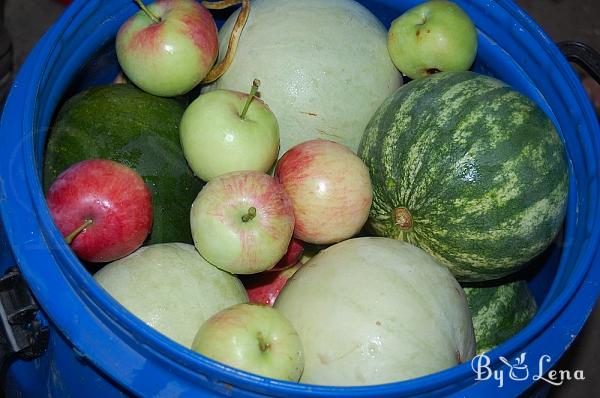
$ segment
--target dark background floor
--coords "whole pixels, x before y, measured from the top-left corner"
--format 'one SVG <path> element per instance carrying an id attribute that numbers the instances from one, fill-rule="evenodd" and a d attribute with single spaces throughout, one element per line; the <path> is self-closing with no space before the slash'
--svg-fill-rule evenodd
<path id="1" fill-rule="evenodd" d="M 516 3 L 522 6 L 544 29 L 555 41 L 570 40 L 582 40 L 600 51 L 600 0 L 517 0 Z M 556 369 L 582 369 L 587 380 L 567 382 L 560 387 L 553 389 L 550 395 L 553 398 L 578 397 L 600 397 L 600 367 L 599 363 L 600 353 L 600 306 L 597 307 L 586 326 L 565 356 L 556 367 Z M 12 38 L 14 47 L 14 63 L 18 68 L 32 47 L 52 23 L 64 11 L 64 6 L 50 0 L 6 0 L 5 17 L 5 24 Z"/>

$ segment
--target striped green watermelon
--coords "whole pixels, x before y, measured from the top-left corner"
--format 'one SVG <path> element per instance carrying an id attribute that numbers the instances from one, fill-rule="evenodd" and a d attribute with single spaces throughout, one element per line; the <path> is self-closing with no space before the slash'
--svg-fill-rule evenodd
<path id="1" fill-rule="evenodd" d="M 376 235 L 404 240 L 422 248 L 450 268 L 460 281 L 477 281 L 495 279 L 514 272 L 543 251 L 552 241 L 561 227 L 565 212 L 569 181 L 565 149 L 551 121 L 535 103 L 498 80 L 471 72 L 444 72 L 411 82 L 402 87 L 384 102 L 372 118 L 365 131 L 358 152 L 370 171 L 374 192 L 373 202 L 368 223 Z"/>
<path id="2" fill-rule="evenodd" d="M 464 289 L 472 316 L 478 354 L 488 351 L 513 336 L 527 325 L 537 312 L 537 304 L 525 281 L 516 281 L 497 286 L 481 287 L 464 287 Z"/>

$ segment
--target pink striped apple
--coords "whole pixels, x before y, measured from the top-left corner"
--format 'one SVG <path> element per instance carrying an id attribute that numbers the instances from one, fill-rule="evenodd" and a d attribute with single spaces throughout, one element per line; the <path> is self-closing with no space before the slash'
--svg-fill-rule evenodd
<path id="1" fill-rule="evenodd" d="M 140 0 L 135 0 L 142 9 L 123 24 L 117 33 L 116 50 L 119 64 L 129 80 L 146 92 L 160 96 L 174 96 L 184 94 L 200 83 L 211 69 L 216 60 L 218 51 L 218 40 L 216 24 L 210 12 L 196 0 L 159 0 L 146 7 Z"/>
<path id="2" fill-rule="evenodd" d="M 190 220 L 193 240 L 198 252 L 208 261 L 220 269 L 237 274 L 252 274 L 273 268 L 286 252 L 292 236 L 294 225 L 294 216 L 291 202 L 283 188 L 273 177 L 262 172 L 253 171 L 228 172 L 209 181 L 200 192 L 192 205 Z"/>
<path id="3" fill-rule="evenodd" d="M 347 147 L 336 142 L 324 140 L 311 140 L 300 144 L 287 151 L 276 165 L 275 176 L 283 186 L 292 201 L 296 221 L 294 236 L 303 241 L 316 244 L 330 244 L 347 239 L 358 233 L 367 220 L 372 200 L 372 188 L 368 170 L 363 161 Z"/>

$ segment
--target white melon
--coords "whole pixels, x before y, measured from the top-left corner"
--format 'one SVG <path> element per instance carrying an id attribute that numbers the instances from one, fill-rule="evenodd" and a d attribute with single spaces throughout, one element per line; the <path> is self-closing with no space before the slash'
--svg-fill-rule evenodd
<path id="1" fill-rule="evenodd" d="M 438 264 L 433 257 L 416 247 L 404 242 L 386 238 L 365 237 L 348 240 L 323 250 L 297 271 L 287 283 L 276 300 L 275 305 L 292 324 L 301 338 L 305 352 L 305 368 L 300 382 L 312 384 L 345 386 L 379 384 L 414 378 L 446 369 L 472 358 L 475 352 L 475 341 L 471 317 L 464 292 L 448 269 Z"/>
<path id="2" fill-rule="evenodd" d="M 192 245 L 177 243 L 166 243 L 143 247 L 127 257 L 108 264 L 94 275 L 94 279 L 114 298 L 122 305 L 147 324 L 185 347 L 191 347 L 194 338 L 202 323 L 216 313 L 232 305 L 249 301 L 246 292 L 238 278 L 213 266 L 201 257 Z"/>
<path id="3" fill-rule="evenodd" d="M 356 151 L 367 123 L 381 103 L 402 84 L 401 76 L 391 61 L 387 48 L 387 31 L 377 18 L 361 5 L 352 0 L 253 0 L 248 21 L 242 33 L 234 60 L 228 71 L 208 89 L 220 88 L 248 92 L 255 77 L 261 80 L 260 90 L 262 98 L 271 108 L 279 122 L 281 142 L 280 155 L 296 144 L 315 138 L 328 139 L 344 144 Z M 226 21 L 219 34 L 221 57 L 225 54 L 231 30 L 237 16 L 237 11 Z"/>

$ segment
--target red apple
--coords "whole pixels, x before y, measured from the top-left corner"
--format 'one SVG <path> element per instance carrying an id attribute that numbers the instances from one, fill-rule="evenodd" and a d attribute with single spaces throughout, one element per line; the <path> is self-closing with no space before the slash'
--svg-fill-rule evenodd
<path id="1" fill-rule="evenodd" d="M 258 274 L 244 275 L 240 277 L 245 287 L 248 294 L 249 300 L 252 303 L 267 305 L 272 306 L 280 292 L 287 282 L 293 275 L 303 264 L 303 263 L 299 261 L 291 267 L 277 272 L 263 272 Z"/>
<path id="2" fill-rule="evenodd" d="M 50 187 L 47 196 L 47 204 L 56 225 L 77 256 L 83 260 L 91 262 L 109 262 L 128 255 L 140 247 L 150 232 L 152 224 L 152 216 L 151 193 L 141 177 L 133 170 L 117 162 L 100 159 L 93 159 L 76 163 L 60 174 Z"/>
<path id="3" fill-rule="evenodd" d="M 273 272 L 273 270 L 266 271 L 258 274 L 247 275 L 239 276 L 246 288 L 250 302 L 259 304 L 270 305 L 272 306 L 280 292 L 287 282 L 303 264 L 305 264 L 315 255 L 320 251 L 321 247 L 310 246 L 301 252 L 301 256 L 290 267 Z M 291 244 L 290 248 L 297 246 Z"/>
<path id="4" fill-rule="evenodd" d="M 303 242 L 295 238 L 292 238 L 288 246 L 287 251 L 285 254 L 273 268 L 267 271 L 273 272 L 277 271 L 281 271 L 294 266 L 298 262 L 302 256 L 304 251 L 304 246 Z"/>
<path id="5" fill-rule="evenodd" d="M 211 14 L 203 5 L 194 0 L 159 0 L 146 7 L 140 0 L 135 0 L 142 9 L 122 25 L 116 37 L 116 51 L 119 63 L 128 79 L 145 91 L 158 96 L 174 96 L 183 94 L 189 91 L 201 82 L 211 69 L 217 58 L 218 46 L 217 27 Z"/>
<path id="6" fill-rule="evenodd" d="M 311 140 L 300 144 L 287 151 L 280 160 L 275 171 L 275 177 L 284 187 L 292 202 L 296 220 L 294 236 L 303 241 L 316 244 L 330 244 L 347 239 L 358 233 L 367 220 L 372 200 L 372 188 L 368 169 L 359 157 L 354 154 L 348 147 L 332 141 L 322 140 Z"/>

